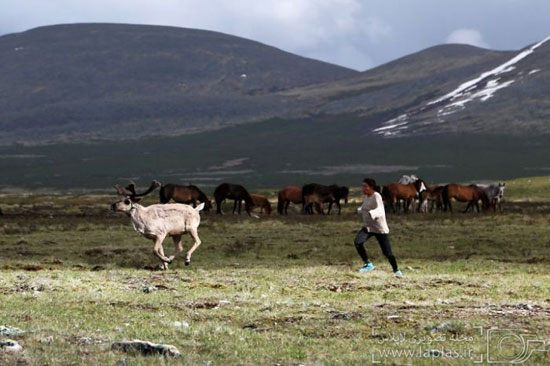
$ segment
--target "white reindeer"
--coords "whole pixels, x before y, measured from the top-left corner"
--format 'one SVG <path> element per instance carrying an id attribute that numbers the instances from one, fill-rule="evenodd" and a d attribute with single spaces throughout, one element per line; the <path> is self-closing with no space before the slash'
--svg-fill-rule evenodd
<path id="1" fill-rule="evenodd" d="M 185 261 L 185 265 L 189 265 L 191 261 L 191 255 L 201 243 L 198 234 L 198 227 L 200 223 L 200 216 L 199 211 L 203 209 L 205 203 L 202 203 L 195 208 L 191 206 L 177 203 L 173 204 L 156 204 L 145 207 L 137 203 L 138 200 L 133 197 L 125 197 L 124 199 L 111 205 L 111 210 L 120 212 L 124 212 L 131 217 L 133 228 L 145 237 L 154 241 L 154 253 L 161 261 L 161 269 L 168 270 L 168 265 L 174 260 L 175 256 L 183 250 L 181 238 L 183 233 L 187 233 L 194 239 L 194 244 L 187 253 Z M 162 244 L 167 235 L 172 237 L 176 247 L 174 255 L 167 257 L 165 256 Z"/>

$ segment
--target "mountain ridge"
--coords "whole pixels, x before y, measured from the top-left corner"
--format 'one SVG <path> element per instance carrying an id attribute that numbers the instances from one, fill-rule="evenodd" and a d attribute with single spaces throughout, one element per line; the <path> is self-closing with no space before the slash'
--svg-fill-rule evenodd
<path id="1" fill-rule="evenodd" d="M 27 143 L 33 144 L 135 139 L 156 135 L 172 136 L 224 128 L 238 124 L 263 121 L 275 118 L 290 120 L 330 116 L 335 122 L 350 115 L 362 121 L 362 133 L 367 135 L 386 130 L 392 120 L 418 109 L 462 84 L 499 65 L 530 47 L 517 51 L 494 51 L 466 45 L 438 45 L 411 54 L 372 69 L 361 72 L 298 56 L 258 42 L 217 32 L 173 27 L 100 23 L 79 23 L 42 27 L 0 37 L 0 127 L 3 131 L 0 144 Z M 503 133 L 513 135 L 550 133 L 547 121 L 550 116 L 550 48 L 547 42 L 521 63 L 522 80 L 500 90 L 487 102 L 476 101 L 439 123 L 437 115 L 423 111 L 415 114 L 414 121 L 407 122 L 407 134 L 391 134 L 386 137 L 414 134 L 477 133 Z M 537 73 L 525 75 L 537 68 Z"/>

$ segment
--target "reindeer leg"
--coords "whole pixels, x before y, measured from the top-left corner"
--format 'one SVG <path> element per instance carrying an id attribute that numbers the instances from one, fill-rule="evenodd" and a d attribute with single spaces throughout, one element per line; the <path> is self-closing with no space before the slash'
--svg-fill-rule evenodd
<path id="1" fill-rule="evenodd" d="M 160 266 L 162 270 L 168 270 L 168 263 L 166 262 L 161 262 L 161 266 Z M 165 256 L 163 248 L 163 247 L 161 244 L 160 250 L 160 254 L 163 256 Z"/>
<path id="2" fill-rule="evenodd" d="M 185 265 L 190 265 L 192 252 L 193 253 L 200 245 L 201 241 L 198 235 L 197 229 L 189 229 L 188 231 L 189 235 L 193 238 L 194 242 L 194 244 L 191 248 L 187 253 L 185 261 Z"/>
<path id="3" fill-rule="evenodd" d="M 234 203 L 233 212 L 232 212 L 234 215 L 237 209 L 237 200 L 234 200 Z"/>
<path id="4" fill-rule="evenodd" d="M 158 236 L 155 238 L 155 242 L 153 252 L 157 257 L 161 260 L 163 268 L 166 268 L 165 263 L 171 263 L 170 259 L 164 256 L 163 250 L 162 243 L 165 238 L 165 236 Z"/>
<path id="5" fill-rule="evenodd" d="M 181 235 L 175 235 L 172 237 L 175 247 L 175 251 L 173 255 L 169 257 L 170 261 L 173 261 L 178 254 L 182 251 L 183 251 L 182 241 L 181 239 Z"/>

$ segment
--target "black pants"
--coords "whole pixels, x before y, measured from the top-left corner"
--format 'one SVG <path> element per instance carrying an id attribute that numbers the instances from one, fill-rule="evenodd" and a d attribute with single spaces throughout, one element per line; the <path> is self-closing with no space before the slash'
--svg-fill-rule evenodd
<path id="1" fill-rule="evenodd" d="M 365 264 L 369 263 L 369 259 L 366 250 L 364 246 L 364 242 L 368 240 L 372 235 L 376 238 L 380 246 L 383 253 L 386 257 L 390 263 L 392 267 L 394 272 L 398 270 L 398 268 L 396 260 L 392 253 L 391 246 L 389 239 L 389 234 L 385 234 L 368 232 L 366 228 L 362 227 L 358 232 L 354 241 L 355 246 L 359 254 L 365 263 Z"/>

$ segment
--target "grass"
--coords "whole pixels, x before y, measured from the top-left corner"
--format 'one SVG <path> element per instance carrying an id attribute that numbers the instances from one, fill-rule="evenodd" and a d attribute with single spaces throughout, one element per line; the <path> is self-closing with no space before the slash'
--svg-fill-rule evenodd
<path id="1" fill-rule="evenodd" d="M 389 215 L 392 246 L 405 277 L 396 279 L 374 240 L 368 242 L 367 249 L 377 268 L 367 275 L 356 272 L 361 264 L 352 242 L 361 222 L 350 203 L 340 215 L 305 217 L 294 212 L 287 217 L 262 217 L 259 221 L 248 217 L 205 215 L 199 231 L 203 244 L 194 254 L 191 267 L 185 267 L 181 255 L 166 273 L 150 269 L 157 264 L 152 256 L 152 243 L 133 231 L 126 217 L 105 211 L 113 197 L 97 195 L 74 198 L 60 195 L 14 194 L 0 196 L 4 216 L 0 216 L 0 323 L 30 331 L 14 338 L 25 348 L 20 357 L 0 353 L 0 362 L 36 365 L 128 364 L 133 365 L 234 365 L 278 364 L 283 365 L 365 365 L 378 361 L 392 365 L 470 365 L 482 356 L 487 360 L 487 329 L 497 327 L 545 340 L 550 338 L 550 281 L 548 258 L 550 254 L 550 194 L 543 188 L 548 177 L 508 181 L 504 214 L 433 214 Z M 134 338 L 175 345 L 183 355 L 178 359 L 124 354 L 110 349 L 112 342 Z M 534 352 L 524 365 L 548 365 L 548 353 Z M 175 327 L 176 321 L 186 321 L 190 327 Z M 171 253 L 172 245 L 167 239 L 164 250 Z M 520 345 L 508 344 L 508 350 L 517 350 Z M 156 291 L 143 291 L 155 285 Z M 491 351 L 495 355 L 494 336 Z M 499 353 L 501 359 L 511 354 Z"/>

